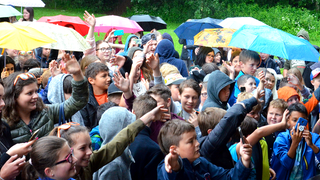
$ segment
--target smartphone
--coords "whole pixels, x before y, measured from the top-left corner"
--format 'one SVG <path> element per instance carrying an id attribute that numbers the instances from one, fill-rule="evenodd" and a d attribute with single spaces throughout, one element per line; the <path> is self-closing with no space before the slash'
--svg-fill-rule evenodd
<path id="1" fill-rule="evenodd" d="M 114 32 L 114 36 L 119 36 L 124 35 L 124 31 L 122 30 L 115 30 Z"/>
<path id="2" fill-rule="evenodd" d="M 134 41 L 136 44 L 140 44 L 141 45 L 142 43 L 141 39 L 134 39 Z"/>
<path id="3" fill-rule="evenodd" d="M 299 129 L 299 131 L 304 131 L 305 128 L 308 122 L 309 121 L 305 119 L 300 117 L 297 122 L 295 127 L 296 131 L 299 123 L 300 124 Z"/>
<path id="4" fill-rule="evenodd" d="M 30 141 L 34 140 L 39 132 L 41 130 L 39 129 L 35 131 L 34 132 L 29 140 Z"/>
<path id="5" fill-rule="evenodd" d="M 246 144 L 246 142 L 243 135 L 241 128 L 242 127 L 238 127 L 239 134 L 241 139 L 242 139 L 242 143 L 245 144 Z"/>
<path id="6" fill-rule="evenodd" d="M 242 92 L 246 92 L 246 91 L 245 87 L 240 87 L 240 91 Z"/>

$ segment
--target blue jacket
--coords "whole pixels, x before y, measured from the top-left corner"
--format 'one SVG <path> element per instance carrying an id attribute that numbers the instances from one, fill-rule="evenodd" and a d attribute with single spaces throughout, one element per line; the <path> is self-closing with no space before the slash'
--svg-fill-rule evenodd
<path id="1" fill-rule="evenodd" d="M 277 179 L 282 180 L 287 180 L 289 179 L 292 168 L 294 167 L 295 159 L 290 158 L 287 154 L 290 148 L 292 140 L 290 135 L 290 131 L 286 129 L 286 131 L 279 134 L 275 141 L 273 151 L 274 155 L 271 161 L 271 165 L 272 169 L 274 169 L 276 173 Z M 304 147 L 303 158 L 301 159 L 303 168 L 303 179 L 306 180 L 316 175 L 315 156 L 319 159 L 320 159 L 320 150 L 316 155 L 313 151 L 306 143 L 307 142 L 303 141 L 300 143 L 304 143 Z M 320 147 L 320 144 L 319 135 L 315 134 L 316 133 L 311 133 L 312 137 L 312 142 L 318 147 Z"/>
<path id="2" fill-rule="evenodd" d="M 172 173 L 167 173 L 165 169 L 165 165 L 164 161 L 161 162 L 158 167 L 158 180 L 215 180 L 213 179 L 222 180 L 242 180 L 240 179 L 246 180 L 249 176 L 252 169 L 245 168 L 241 161 L 238 162 L 234 168 L 230 169 L 224 169 L 220 167 L 218 167 L 212 164 L 204 158 L 202 157 L 201 157 L 197 159 L 192 163 L 190 163 L 188 159 L 182 159 L 183 165 L 183 166 L 180 171 L 176 172 L 172 171 Z"/>
<path id="3" fill-rule="evenodd" d="M 126 40 L 125 47 L 123 52 L 119 52 L 118 55 L 125 56 L 127 56 L 128 52 L 130 48 L 129 47 L 129 43 L 131 39 L 131 38 L 135 37 L 135 38 L 139 39 L 138 36 L 137 36 L 133 34 L 132 34 L 128 36 Z"/>

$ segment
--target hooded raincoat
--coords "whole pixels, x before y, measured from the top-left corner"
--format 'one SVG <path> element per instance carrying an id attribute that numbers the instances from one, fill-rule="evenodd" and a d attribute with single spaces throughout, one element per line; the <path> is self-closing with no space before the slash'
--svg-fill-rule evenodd
<path id="1" fill-rule="evenodd" d="M 127 56 L 128 52 L 130 48 L 129 47 L 130 40 L 134 37 L 138 39 L 139 39 L 138 36 L 132 34 L 128 36 L 126 41 L 124 51 L 117 54 L 123 56 Z"/>

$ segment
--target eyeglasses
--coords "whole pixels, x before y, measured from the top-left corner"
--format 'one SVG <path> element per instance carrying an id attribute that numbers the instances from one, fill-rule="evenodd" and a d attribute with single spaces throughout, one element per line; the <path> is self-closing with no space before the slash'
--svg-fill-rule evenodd
<path id="1" fill-rule="evenodd" d="M 19 55 L 23 55 L 21 56 L 26 55 L 33 55 L 33 51 L 19 51 Z"/>
<path id="2" fill-rule="evenodd" d="M 72 126 L 78 126 L 81 124 L 74 122 L 71 122 L 63 124 L 58 127 L 58 134 L 57 135 L 60 139 L 61 135 L 60 130 L 63 129 L 63 130 L 67 130 Z"/>
<path id="3" fill-rule="evenodd" d="M 214 57 L 216 56 L 209 54 L 206 55 L 209 57 L 215 58 Z"/>
<path id="4" fill-rule="evenodd" d="M 72 157 L 74 156 L 73 152 L 73 148 L 71 148 L 71 152 L 65 159 L 54 164 L 54 166 L 55 166 L 62 163 L 67 162 L 71 164 L 73 161 Z"/>
<path id="5" fill-rule="evenodd" d="M 26 80 L 30 78 L 36 78 L 34 74 L 32 73 L 21 73 L 23 74 L 19 74 L 15 79 L 14 82 L 14 86 L 15 86 L 19 78 L 22 80 Z"/>
<path id="6" fill-rule="evenodd" d="M 96 49 L 97 52 L 99 50 L 103 52 L 108 52 L 112 51 L 112 48 L 98 48 L 100 49 Z"/>

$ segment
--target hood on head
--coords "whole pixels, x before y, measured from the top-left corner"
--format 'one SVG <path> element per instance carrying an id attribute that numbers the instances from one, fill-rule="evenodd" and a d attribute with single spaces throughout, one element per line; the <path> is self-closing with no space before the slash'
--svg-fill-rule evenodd
<path id="1" fill-rule="evenodd" d="M 300 102 L 300 97 L 296 90 L 293 88 L 288 86 L 284 86 L 284 87 L 278 89 L 278 98 L 281 99 L 282 99 L 287 102 L 288 99 L 293 96 L 297 95 Z"/>
<path id="2" fill-rule="evenodd" d="M 48 96 L 47 96 L 50 103 L 54 104 L 59 103 L 61 103 L 65 101 L 64 93 L 63 89 L 63 85 L 64 79 L 68 76 L 72 76 L 69 74 L 60 74 L 52 78 L 52 79 L 49 84 L 48 91 Z"/>
<path id="3" fill-rule="evenodd" d="M 156 54 L 158 53 L 159 57 L 167 59 L 168 58 L 174 57 L 174 53 L 175 51 L 172 41 L 171 43 L 168 39 L 164 39 L 159 42 L 155 51 L 155 55 Z"/>

